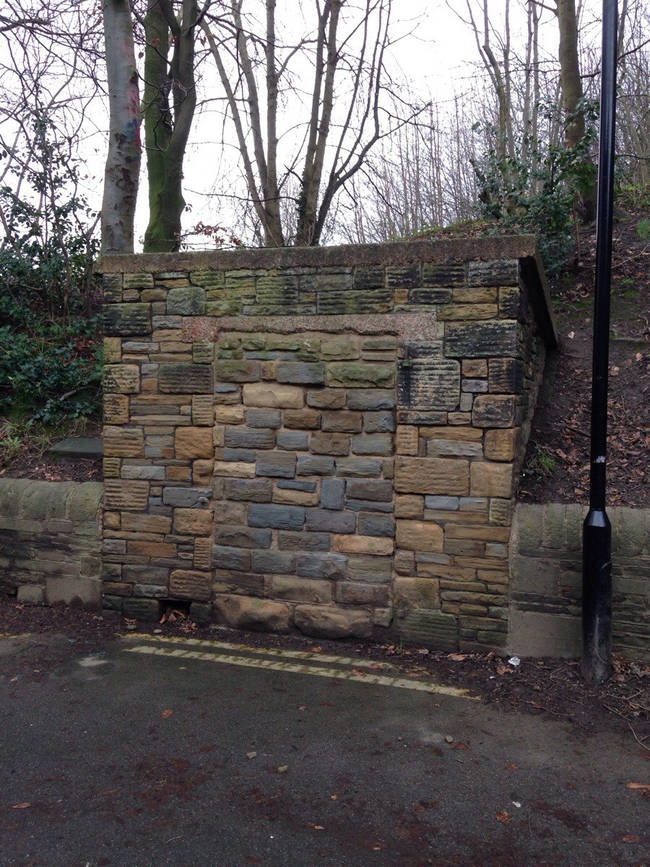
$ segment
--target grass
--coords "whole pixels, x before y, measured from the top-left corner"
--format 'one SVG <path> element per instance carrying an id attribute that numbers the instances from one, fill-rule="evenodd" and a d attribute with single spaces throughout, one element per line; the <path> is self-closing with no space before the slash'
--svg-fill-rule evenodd
<path id="1" fill-rule="evenodd" d="M 90 427 L 94 429 L 97 425 L 97 419 L 79 418 L 66 419 L 54 425 L 48 425 L 35 421 L 27 415 L 13 413 L 11 418 L 0 418 L 0 471 L 19 460 L 28 453 L 40 456 L 46 452 L 55 442 L 66 437 L 84 435 Z"/>

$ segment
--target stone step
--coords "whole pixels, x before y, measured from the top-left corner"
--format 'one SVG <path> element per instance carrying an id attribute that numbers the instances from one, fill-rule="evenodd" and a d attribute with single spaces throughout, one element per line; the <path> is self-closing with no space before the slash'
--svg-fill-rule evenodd
<path id="1" fill-rule="evenodd" d="M 58 459 L 89 459 L 101 458 L 103 454 L 102 438 L 98 437 L 68 437 L 56 443 L 49 448 L 47 453 L 51 458 Z"/>

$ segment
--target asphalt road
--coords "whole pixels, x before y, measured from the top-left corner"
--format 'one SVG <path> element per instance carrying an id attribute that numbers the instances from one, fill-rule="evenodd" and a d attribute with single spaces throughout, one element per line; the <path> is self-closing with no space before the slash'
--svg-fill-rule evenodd
<path id="1" fill-rule="evenodd" d="M 409 865 L 648 864 L 648 792 L 627 784 L 650 782 L 648 755 L 629 737 L 605 733 L 586 739 L 556 721 L 498 711 L 471 698 L 440 693 L 433 684 L 397 677 L 388 669 L 366 667 L 358 660 L 338 661 L 209 643 L 184 643 L 133 636 L 85 658 L 52 646 L 53 666 L 43 665 L 43 646 L 35 657 L 28 642 L 0 638 L 0 865 L 237 865 Z"/>

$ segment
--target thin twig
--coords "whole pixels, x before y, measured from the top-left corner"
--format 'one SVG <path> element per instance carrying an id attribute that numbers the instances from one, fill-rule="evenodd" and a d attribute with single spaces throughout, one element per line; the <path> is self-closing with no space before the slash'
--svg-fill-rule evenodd
<path id="1" fill-rule="evenodd" d="M 628 725 L 635 739 L 640 746 L 645 750 L 650 751 L 650 747 L 645 744 L 642 739 L 638 737 L 632 725 L 628 720 Z"/>

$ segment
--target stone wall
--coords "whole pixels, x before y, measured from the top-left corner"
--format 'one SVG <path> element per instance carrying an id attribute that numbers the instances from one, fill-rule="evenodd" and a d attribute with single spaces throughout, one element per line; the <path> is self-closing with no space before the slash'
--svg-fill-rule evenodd
<path id="1" fill-rule="evenodd" d="M 519 504 L 516 510 L 512 542 L 511 604 L 509 649 L 516 654 L 532 656 L 581 656 L 582 523 L 586 514 L 586 506 L 564 504 L 530 505 Z M 650 509 L 608 508 L 608 515 L 612 524 L 613 650 L 627 657 L 650 664 Z"/>
<path id="2" fill-rule="evenodd" d="M 88 607 L 99 607 L 101 603 L 100 508 L 103 484 L 96 482 L 50 482 L 21 479 L 0 479 L 0 589 L 24 602 L 60 602 L 81 604 Z"/>
<path id="3" fill-rule="evenodd" d="M 376 246 L 107 257 L 100 263 L 105 297 L 105 503 L 103 545 L 105 604 L 131 615 L 158 617 L 160 600 L 187 600 L 194 616 L 240 626 L 331 636 L 364 636 L 389 627 L 407 637 L 445 647 L 499 647 L 506 643 L 508 610 L 508 546 L 514 490 L 547 345 L 556 341 L 532 238 L 528 237 Z"/>

